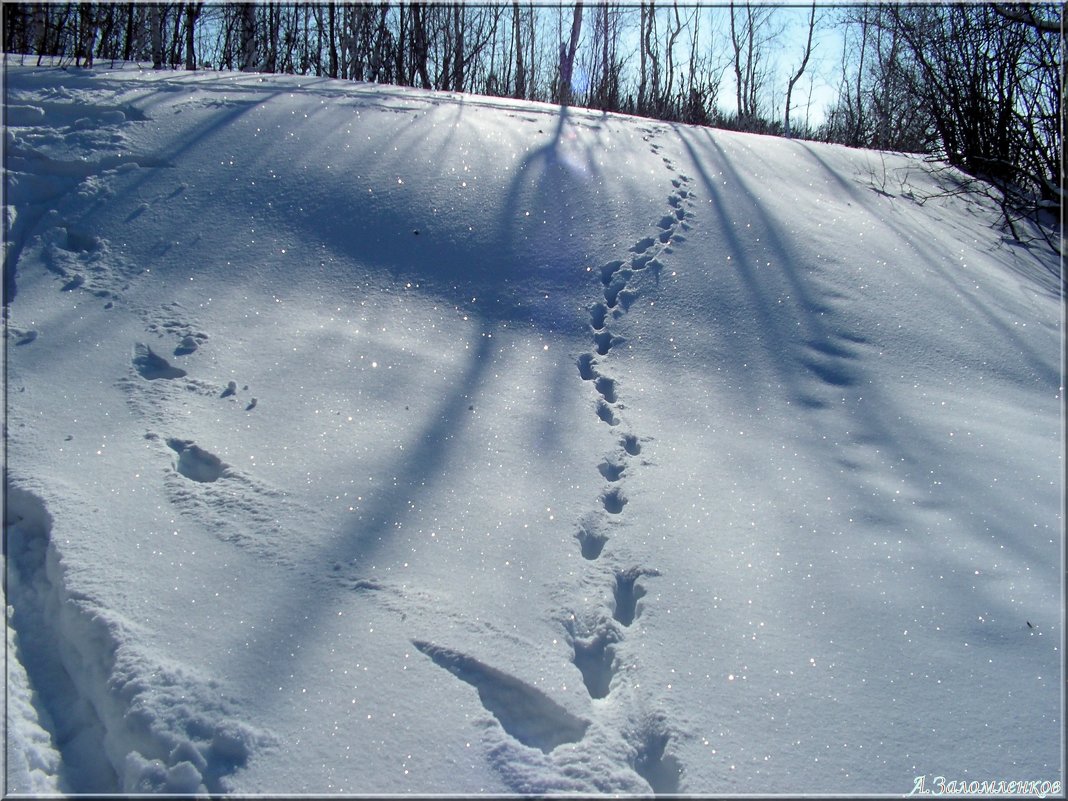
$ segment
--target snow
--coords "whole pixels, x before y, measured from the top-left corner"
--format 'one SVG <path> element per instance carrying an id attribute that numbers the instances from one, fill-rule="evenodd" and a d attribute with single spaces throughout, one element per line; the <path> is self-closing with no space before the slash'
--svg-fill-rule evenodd
<path id="1" fill-rule="evenodd" d="M 290 76 L 34 68 L 8 63 L 5 80 L 6 258 L 17 267 L 6 316 L 7 792 L 317 793 L 907 793 L 919 778 L 1063 781 L 1063 301 L 1053 255 L 1003 238 L 990 200 L 953 190 L 955 174 L 914 157 L 704 129 L 552 106 Z"/>

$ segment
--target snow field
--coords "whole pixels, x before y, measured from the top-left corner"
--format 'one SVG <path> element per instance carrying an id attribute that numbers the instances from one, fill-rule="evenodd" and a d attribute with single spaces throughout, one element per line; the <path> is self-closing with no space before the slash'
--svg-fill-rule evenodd
<path id="1" fill-rule="evenodd" d="M 539 106 L 290 77 L 95 70 L 79 74 L 8 66 L 8 252 L 18 260 L 17 291 L 8 307 L 8 494 L 10 666 L 8 787 L 71 791 L 505 793 L 906 792 L 918 774 L 959 771 L 961 779 L 1058 776 L 1062 611 L 1060 302 L 1041 254 L 999 240 L 984 202 L 939 192 L 949 179 L 912 159 Z"/>

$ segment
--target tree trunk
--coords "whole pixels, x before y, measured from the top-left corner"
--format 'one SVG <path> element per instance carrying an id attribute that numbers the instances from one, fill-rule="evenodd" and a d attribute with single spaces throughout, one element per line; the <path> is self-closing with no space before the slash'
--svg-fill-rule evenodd
<path id="1" fill-rule="evenodd" d="M 93 52 L 96 35 L 96 22 L 93 4 L 83 3 L 79 6 L 78 25 L 78 46 L 76 52 L 76 64 L 80 64 L 88 68 L 93 65 Z"/>
<path id="2" fill-rule="evenodd" d="M 254 3 L 243 3 L 241 7 L 241 71 L 253 71 L 257 69 L 258 63 L 256 20 L 256 7 Z"/>
<path id="3" fill-rule="evenodd" d="M 413 4 L 411 8 L 411 15 L 412 33 L 411 37 L 412 51 L 412 57 L 415 69 L 420 79 L 422 88 L 428 90 L 433 88 L 428 71 L 429 45 L 426 28 L 426 7 Z"/>
<path id="4" fill-rule="evenodd" d="M 816 15 L 816 4 L 814 0 L 811 11 L 806 45 L 802 61 L 798 71 L 789 79 L 786 97 L 785 106 L 784 133 L 786 138 L 791 138 L 790 115 L 792 93 L 795 85 L 801 78 L 807 66 L 812 50 L 812 41 Z"/>
<path id="5" fill-rule="evenodd" d="M 464 60 L 465 56 L 464 47 L 464 31 L 463 6 L 456 2 L 453 6 L 454 52 L 452 81 L 453 91 L 462 92 L 464 84 Z"/>
<path id="6" fill-rule="evenodd" d="M 560 69 L 559 102 L 563 105 L 570 104 L 572 96 L 571 83 L 575 56 L 581 31 L 583 4 L 579 1 L 574 8 L 570 38 L 567 44 L 561 43 L 560 56 Z"/>
<path id="7" fill-rule="evenodd" d="M 195 49 L 195 24 L 202 8 L 196 3 L 190 2 L 186 4 L 186 15 L 185 68 L 191 71 L 196 70 Z"/>
<path id="8" fill-rule="evenodd" d="M 123 57 L 125 61 L 129 61 L 133 58 L 134 36 L 134 3 L 126 3 L 126 10 L 127 14 L 126 19 L 125 44 L 124 43 Z"/>
<path id="9" fill-rule="evenodd" d="M 643 1 L 640 6 L 639 29 L 639 84 L 636 110 L 638 114 L 644 114 L 646 105 L 647 79 L 647 61 L 646 32 L 648 11 Z"/>
<path id="10" fill-rule="evenodd" d="M 514 0 L 513 5 L 513 33 L 516 58 L 516 70 L 515 87 L 513 96 L 518 99 L 526 99 L 526 75 L 524 63 L 520 20 L 520 9 L 518 0 Z"/>
<path id="11" fill-rule="evenodd" d="M 157 70 L 162 69 L 163 63 L 163 53 L 161 9 L 159 4 L 153 3 L 149 8 L 149 18 L 151 41 L 151 45 L 153 68 Z"/>

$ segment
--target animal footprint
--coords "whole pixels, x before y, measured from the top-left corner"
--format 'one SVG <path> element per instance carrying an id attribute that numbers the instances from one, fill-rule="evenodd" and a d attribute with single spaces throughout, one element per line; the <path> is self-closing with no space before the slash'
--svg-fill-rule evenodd
<path id="1" fill-rule="evenodd" d="M 597 302 L 590 308 L 591 326 L 595 332 L 603 329 L 605 325 L 608 308 L 603 303 Z"/>
<path id="2" fill-rule="evenodd" d="M 27 345 L 35 341 L 38 336 L 38 331 L 34 329 L 26 330 L 21 330 L 10 326 L 6 332 L 9 337 L 15 338 L 15 346 L 22 346 Z"/>
<path id="3" fill-rule="evenodd" d="M 593 355 L 586 353 L 579 356 L 577 361 L 577 365 L 581 379 L 587 381 L 596 379 L 596 373 L 593 368 Z"/>
<path id="4" fill-rule="evenodd" d="M 625 571 L 617 572 L 613 589 L 614 603 L 613 618 L 622 625 L 628 627 L 632 624 L 637 615 L 637 602 L 646 595 L 646 590 L 636 581 L 643 576 L 655 577 L 661 574 L 656 570 L 644 568 L 632 568 Z"/>
<path id="5" fill-rule="evenodd" d="M 616 385 L 613 379 L 602 376 L 595 379 L 595 388 L 602 396 L 606 402 L 613 403 L 617 402 Z"/>
<path id="6" fill-rule="evenodd" d="M 597 417 L 610 426 L 614 426 L 618 425 L 620 421 L 615 415 L 611 407 L 603 401 L 598 401 L 597 412 Z"/>
<path id="7" fill-rule="evenodd" d="M 629 249 L 632 252 L 640 254 L 647 250 L 655 244 L 655 240 L 651 237 L 645 237 L 639 241 Z"/>
<path id="8" fill-rule="evenodd" d="M 665 724 L 662 715 L 657 715 L 643 724 L 633 735 L 634 743 L 633 768 L 650 786 L 655 795 L 671 795 L 678 794 L 682 772 L 682 765 L 675 756 L 666 752 L 671 739 L 671 733 Z"/>
<path id="9" fill-rule="evenodd" d="M 590 526 L 583 525 L 579 529 L 574 536 L 579 541 L 582 555 L 586 560 L 591 561 L 598 559 L 608 539 L 608 536 L 595 530 Z"/>
<path id="10" fill-rule="evenodd" d="M 148 345 L 141 343 L 136 343 L 134 350 L 133 364 L 139 374 L 147 380 L 170 379 L 180 378 L 187 375 L 186 371 L 174 367 L 165 359 L 154 352 Z"/>
<path id="11" fill-rule="evenodd" d="M 603 699 L 609 694 L 611 681 L 615 674 L 613 645 L 619 641 L 619 635 L 613 628 L 603 625 L 590 636 L 581 637 L 576 634 L 574 619 L 568 623 L 568 639 L 573 651 L 572 663 L 579 669 L 590 698 Z"/>
<path id="12" fill-rule="evenodd" d="M 624 262 L 620 260 L 615 260 L 604 265 L 600 268 L 602 285 L 608 286 L 611 283 L 616 272 L 623 266 Z"/>
<path id="13" fill-rule="evenodd" d="M 617 304 L 617 299 L 620 292 L 626 285 L 629 278 L 633 275 L 633 271 L 629 269 L 621 268 L 613 274 L 611 282 L 605 288 L 604 295 L 608 308 L 614 308 Z"/>
<path id="14" fill-rule="evenodd" d="M 625 341 L 625 339 L 612 335 L 609 331 L 604 331 L 596 334 L 594 338 L 596 354 L 603 356 L 608 354 L 612 347 Z"/>
<path id="15" fill-rule="evenodd" d="M 655 256 L 650 253 L 646 253 L 635 258 L 632 263 L 635 270 L 644 270 L 650 262 L 655 261 Z"/>
<path id="16" fill-rule="evenodd" d="M 637 456 L 641 451 L 641 446 L 636 435 L 628 434 L 623 437 L 622 444 L 626 452 L 632 456 Z"/>
<path id="17" fill-rule="evenodd" d="M 610 514 L 620 514 L 628 501 L 619 488 L 613 488 L 605 493 L 602 497 L 604 509 Z"/>
<path id="18" fill-rule="evenodd" d="M 606 461 L 602 461 L 598 466 L 598 470 L 605 479 L 610 482 L 615 482 L 620 480 L 625 469 L 625 465 L 616 464 Z"/>
<path id="19" fill-rule="evenodd" d="M 224 473 L 228 466 L 215 455 L 197 446 L 193 441 L 167 438 L 167 445 L 178 454 L 177 471 L 184 476 L 194 481 L 205 483 L 211 483 L 217 481 Z"/>

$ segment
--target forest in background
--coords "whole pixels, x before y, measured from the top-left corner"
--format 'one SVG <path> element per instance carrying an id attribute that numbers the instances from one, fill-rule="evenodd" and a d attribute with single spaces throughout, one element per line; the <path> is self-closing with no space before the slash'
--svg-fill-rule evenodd
<path id="1" fill-rule="evenodd" d="M 1021 218 L 1057 224 L 1063 195 L 1063 148 L 1061 98 L 1064 84 L 1062 6 L 1058 4 L 880 4 L 806 7 L 797 60 L 784 66 L 779 58 L 784 45 L 784 7 L 737 2 L 713 6 L 670 3 L 542 5 L 516 2 L 487 5 L 403 3 L 3 3 L 4 52 L 88 67 L 100 62 L 137 62 L 157 68 L 233 70 L 287 73 L 568 104 L 671 121 L 818 140 L 858 147 L 928 154 L 989 185 L 1002 205 L 1006 227 L 1019 240 Z M 811 91 L 812 54 L 831 30 L 838 55 L 836 96 L 814 126 L 801 100 L 806 80 Z M 1047 234 L 1046 242 L 1059 251 L 1060 239 Z"/>

